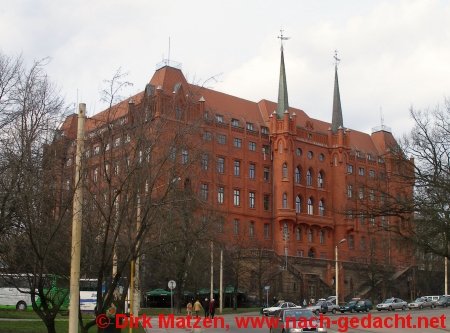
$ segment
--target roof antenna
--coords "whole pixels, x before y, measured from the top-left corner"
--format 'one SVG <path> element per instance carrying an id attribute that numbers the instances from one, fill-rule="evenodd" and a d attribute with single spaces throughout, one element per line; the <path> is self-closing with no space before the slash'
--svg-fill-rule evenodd
<path id="1" fill-rule="evenodd" d="M 382 107 L 380 105 L 380 116 L 381 128 L 384 128 L 384 119 L 382 111 Z"/>
<path id="2" fill-rule="evenodd" d="M 167 62 L 168 60 L 168 64 L 170 67 L 170 37 L 169 35 L 168 44 L 168 57 Z"/>

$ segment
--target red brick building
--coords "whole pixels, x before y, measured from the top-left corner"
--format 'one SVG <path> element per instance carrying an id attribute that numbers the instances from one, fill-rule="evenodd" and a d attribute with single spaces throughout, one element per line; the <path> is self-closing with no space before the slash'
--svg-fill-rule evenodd
<path id="1" fill-rule="evenodd" d="M 118 119 L 127 115 L 131 107 L 139 108 L 148 92 L 155 100 L 155 113 L 163 117 L 169 104 L 173 107 L 174 96 L 180 91 L 194 99 L 194 107 L 183 117 L 187 125 L 191 119 L 204 118 L 201 146 L 208 152 L 199 161 L 200 174 L 192 183 L 203 199 L 216 206 L 224 217 L 220 230 L 226 238 L 248 239 L 248 246 L 253 247 L 256 239 L 260 247 L 273 251 L 284 269 L 275 279 L 271 294 L 281 296 L 290 295 L 298 298 L 319 297 L 321 291 L 334 289 L 334 247 L 343 239 L 347 240 L 339 246 L 339 258 L 342 263 L 341 278 L 341 297 L 366 293 L 370 288 L 367 277 L 361 271 L 370 271 L 370 265 L 389 267 L 388 273 L 399 278 L 411 265 L 409 251 L 395 235 L 386 231 L 387 227 L 403 228 L 395 218 L 384 216 L 371 216 L 366 207 L 383 205 L 387 195 L 408 195 L 412 188 L 399 185 L 391 149 L 397 145 L 394 137 L 386 127 L 381 127 L 370 135 L 354 129 L 345 128 L 340 99 L 337 65 L 335 69 L 334 96 L 328 96 L 334 102 L 330 114 L 331 122 L 314 119 L 303 110 L 289 106 L 283 50 L 281 56 L 278 103 L 262 99 L 258 103 L 188 83 L 180 69 L 165 65 L 155 72 L 145 91 L 133 97 L 132 104 L 125 100 L 114 117 Z M 69 137 L 75 134 L 72 116 L 63 127 Z M 87 121 L 88 132 L 96 126 Z"/>

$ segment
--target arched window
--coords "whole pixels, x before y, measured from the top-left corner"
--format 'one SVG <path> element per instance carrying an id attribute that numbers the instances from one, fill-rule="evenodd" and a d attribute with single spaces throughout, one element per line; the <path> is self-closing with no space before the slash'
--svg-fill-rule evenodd
<path id="1" fill-rule="evenodd" d="M 307 204 L 308 208 L 307 207 L 308 213 L 309 215 L 313 215 L 314 213 L 313 202 L 313 198 L 310 197 L 308 200 Z"/>
<path id="2" fill-rule="evenodd" d="M 320 240 L 320 244 L 325 244 L 325 232 L 322 230 L 320 230 L 319 234 Z"/>
<path id="3" fill-rule="evenodd" d="M 308 169 L 306 176 L 306 185 L 308 186 L 312 186 L 312 180 L 313 178 L 311 169 Z"/>
<path id="4" fill-rule="evenodd" d="M 283 193 L 282 202 L 282 208 L 288 208 L 288 206 L 287 193 Z"/>
<path id="5" fill-rule="evenodd" d="M 321 170 L 318 174 L 317 183 L 318 181 L 318 188 L 323 188 L 324 186 L 324 178 L 323 173 Z"/>
<path id="6" fill-rule="evenodd" d="M 319 214 L 320 216 L 324 216 L 325 214 L 325 209 L 323 199 L 319 201 Z"/>
<path id="7" fill-rule="evenodd" d="M 301 200 L 300 196 L 297 196 L 296 199 L 296 203 L 295 205 L 296 209 L 296 213 L 301 213 Z"/>
<path id="8" fill-rule="evenodd" d="M 288 178 L 288 170 L 287 163 L 284 163 L 282 167 L 282 177 L 284 178 Z"/>
<path id="9" fill-rule="evenodd" d="M 301 241 L 302 236 L 301 233 L 301 229 L 300 227 L 296 227 L 296 239 L 297 241 Z"/>
<path id="10" fill-rule="evenodd" d="M 309 242 L 313 242 L 313 233 L 312 229 L 309 228 L 307 232 L 308 243 Z"/>
<path id="11" fill-rule="evenodd" d="M 300 168 L 298 167 L 296 167 L 295 172 L 295 183 L 300 184 L 301 182 L 301 175 Z"/>

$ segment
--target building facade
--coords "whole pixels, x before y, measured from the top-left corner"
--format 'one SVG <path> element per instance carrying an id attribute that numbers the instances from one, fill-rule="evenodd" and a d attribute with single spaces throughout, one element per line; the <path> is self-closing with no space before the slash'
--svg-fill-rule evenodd
<path id="1" fill-rule="evenodd" d="M 383 126 L 369 134 L 345 128 L 338 81 L 338 67 L 335 67 L 334 95 L 329 98 L 334 104 L 330 112 L 331 122 L 315 119 L 302 110 L 289 106 L 284 54 L 282 49 L 277 103 L 263 99 L 258 102 L 254 102 L 188 83 L 180 69 L 167 65 L 157 69 L 145 90 L 131 99 L 121 102 L 112 119 L 129 119 L 131 111 L 144 108 L 146 98 L 152 98 L 154 105 L 151 111 L 155 117 L 164 117 L 166 113 L 187 125 L 202 118 L 201 135 L 197 143 L 204 150 L 198 160 L 198 172 L 195 178 L 189 180 L 202 199 L 218 209 L 223 218 L 218 227 L 219 237 L 233 241 L 239 239 L 240 245 L 267 250 L 270 266 L 278 265 L 280 270 L 263 283 L 272 285 L 271 295 L 298 299 L 320 297 L 322 293 L 334 291 L 335 271 L 335 249 L 339 246 L 341 297 L 364 295 L 380 281 L 374 277 L 383 266 L 385 275 L 401 277 L 412 264 L 410 249 L 390 230 L 406 228 L 397 218 L 380 214 L 380 210 L 371 208 L 384 206 L 389 197 L 408 196 L 413 188 L 401 184 L 392 149 L 398 146 L 390 130 Z M 75 135 L 75 117 L 70 116 L 62 127 L 65 136 L 73 139 Z M 94 120 L 103 117 L 102 113 L 87 121 L 87 136 L 98 128 Z M 187 149 L 179 152 L 180 164 L 192 154 Z M 251 274 L 244 288 L 255 289 Z M 190 107 L 186 107 L 186 99 L 193 101 Z"/>

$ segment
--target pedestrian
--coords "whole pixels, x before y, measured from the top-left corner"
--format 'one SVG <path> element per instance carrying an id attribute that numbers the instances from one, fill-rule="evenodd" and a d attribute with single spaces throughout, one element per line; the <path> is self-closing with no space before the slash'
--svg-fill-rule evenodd
<path id="1" fill-rule="evenodd" d="M 192 316 L 192 312 L 193 306 L 191 301 L 189 301 L 186 307 L 187 315 L 188 316 Z"/>
<path id="2" fill-rule="evenodd" d="M 210 303 L 208 299 L 209 298 L 205 298 L 204 308 L 205 314 L 205 318 L 209 317 L 209 309 Z"/>
<path id="3" fill-rule="evenodd" d="M 199 313 L 202 309 L 202 306 L 199 300 L 197 299 L 195 303 L 194 304 L 194 309 L 197 319 L 199 314 Z"/>
<path id="4" fill-rule="evenodd" d="M 212 319 L 214 318 L 216 305 L 215 302 L 214 298 L 212 298 L 209 304 L 209 312 Z"/>

